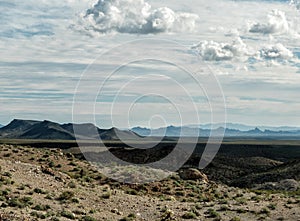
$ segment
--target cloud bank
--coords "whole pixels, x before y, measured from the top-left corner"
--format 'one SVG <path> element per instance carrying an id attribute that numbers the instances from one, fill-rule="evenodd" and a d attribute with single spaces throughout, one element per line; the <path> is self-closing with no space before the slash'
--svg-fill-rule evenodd
<path id="1" fill-rule="evenodd" d="M 167 7 L 163 7 L 155 9 L 152 9 L 151 5 L 143 0 L 99 0 L 81 16 L 85 24 L 85 29 L 104 34 L 107 33 L 114 32 L 136 34 L 152 34 L 166 32 L 192 32 L 195 28 L 198 15 L 190 13 L 176 12 Z"/>
<path id="2" fill-rule="evenodd" d="M 202 58 L 207 61 L 218 61 L 231 60 L 235 58 L 242 58 L 248 55 L 249 55 L 248 47 L 246 45 L 241 39 L 242 38 L 238 38 L 231 43 L 220 43 L 212 41 L 203 41 L 196 45 L 191 48 L 195 49 Z"/>
<path id="3" fill-rule="evenodd" d="M 255 23 L 251 25 L 250 24 L 249 32 L 256 33 L 270 34 L 279 33 L 285 33 L 289 31 L 289 24 L 286 17 L 285 12 L 275 9 L 276 10 L 272 10 L 271 13 L 268 14 L 268 22 L 266 23 Z"/>
<path id="4" fill-rule="evenodd" d="M 243 42 L 241 38 L 238 38 L 230 43 L 222 43 L 211 41 L 203 41 L 191 47 L 197 53 L 206 61 L 232 61 L 245 62 L 251 60 L 252 64 L 254 61 L 273 60 L 287 62 L 293 58 L 294 58 L 293 52 L 280 43 L 267 45 L 260 45 L 256 50 L 250 47 Z"/>

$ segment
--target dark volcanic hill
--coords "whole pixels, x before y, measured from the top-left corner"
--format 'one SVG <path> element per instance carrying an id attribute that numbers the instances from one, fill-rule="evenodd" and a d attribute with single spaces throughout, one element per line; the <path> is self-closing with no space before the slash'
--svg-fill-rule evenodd
<path id="1" fill-rule="evenodd" d="M 11 139 L 41 139 L 64 140 L 87 139 L 94 139 L 100 136 L 103 140 L 118 140 L 119 135 L 124 139 L 128 139 L 128 140 L 136 138 L 137 135 L 133 132 L 129 131 L 124 131 L 113 128 L 107 130 L 98 128 L 92 124 L 59 124 L 54 122 L 48 121 L 41 121 L 23 120 L 15 119 L 10 123 L 6 126 L 0 128 L 0 138 Z M 76 131 L 77 136 L 76 137 L 74 131 Z"/>

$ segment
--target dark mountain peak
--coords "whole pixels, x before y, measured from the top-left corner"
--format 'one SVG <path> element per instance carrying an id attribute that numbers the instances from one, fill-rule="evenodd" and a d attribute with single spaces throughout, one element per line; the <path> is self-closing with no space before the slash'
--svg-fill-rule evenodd
<path id="1" fill-rule="evenodd" d="M 0 129 L 0 138 L 17 139 L 44 139 L 67 140 L 73 140 L 78 139 L 85 140 L 94 139 L 98 139 L 100 134 L 100 138 L 107 140 L 118 140 L 119 138 L 126 139 L 134 139 L 140 136 L 135 133 L 128 130 L 120 130 L 114 127 L 107 130 L 105 129 L 100 129 L 93 124 L 90 123 L 78 124 L 71 123 L 61 124 L 47 120 L 42 121 L 38 121 L 26 120 L 15 119 L 11 123 L 4 127 Z"/>
<path id="2" fill-rule="evenodd" d="M 16 129 L 20 130 L 24 130 L 30 127 L 35 124 L 40 122 L 41 121 L 27 120 L 15 119 L 13 120 L 7 125 L 0 129 L 2 129 L 2 130 L 6 129 L 7 130 L 12 130 Z"/>
<path id="3" fill-rule="evenodd" d="M 249 131 L 249 132 L 253 132 L 262 133 L 264 131 L 260 130 L 257 126 L 255 129 Z"/>
<path id="4" fill-rule="evenodd" d="M 11 121 L 7 126 L 15 126 L 26 125 L 30 124 L 28 125 L 32 125 L 36 123 L 39 123 L 40 121 L 31 120 L 15 119 Z"/>
<path id="5" fill-rule="evenodd" d="M 179 128 L 173 125 L 171 125 L 166 128 L 170 129 L 174 129 Z"/>
<path id="6" fill-rule="evenodd" d="M 115 127 L 111 127 L 111 128 L 107 130 L 109 131 L 114 131 L 119 130 Z"/>

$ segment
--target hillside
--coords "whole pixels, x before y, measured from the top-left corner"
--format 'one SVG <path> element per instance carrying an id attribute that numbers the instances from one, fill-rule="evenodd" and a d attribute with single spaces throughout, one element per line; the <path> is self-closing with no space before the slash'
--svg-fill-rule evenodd
<path id="1" fill-rule="evenodd" d="M 61 149 L 40 149 L 9 145 L 0 145 L 0 220 L 14 221 L 35 220 L 67 221 L 72 220 L 89 221 L 104 220 L 135 221 L 172 220 L 223 220 L 227 221 L 248 220 L 300 220 L 299 202 L 299 192 L 284 192 L 254 191 L 240 188 L 230 187 L 207 180 L 202 172 L 199 178 L 183 179 L 182 172 L 176 173 L 163 181 L 140 185 L 119 183 L 107 178 L 85 161 L 76 159 L 67 149 L 64 153 Z M 118 172 L 128 173 L 134 169 L 131 167 L 126 167 Z M 259 163 L 265 160 L 255 159 L 252 163 Z M 265 166 L 275 163 L 271 161 Z M 192 172 L 198 171 L 193 168 Z"/>
<path id="2" fill-rule="evenodd" d="M 121 131 L 116 128 L 112 128 L 107 130 L 98 128 L 92 124 L 70 124 L 72 123 L 64 124 L 59 124 L 54 122 L 48 121 L 41 121 L 23 120 L 15 119 L 10 123 L 6 126 L 0 128 L 0 139 L 34 139 L 57 140 L 71 140 L 80 139 L 84 140 L 95 139 L 99 137 L 105 140 L 118 140 L 117 134 L 121 135 L 125 139 L 136 139 L 137 135 L 133 132 L 129 131 Z M 76 136 L 75 137 L 74 128 L 76 132 Z"/>

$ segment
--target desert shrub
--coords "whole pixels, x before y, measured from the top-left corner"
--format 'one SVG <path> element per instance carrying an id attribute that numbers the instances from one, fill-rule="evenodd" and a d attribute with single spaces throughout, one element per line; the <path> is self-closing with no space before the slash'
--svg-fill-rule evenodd
<path id="1" fill-rule="evenodd" d="M 224 205 L 220 207 L 219 211 L 225 211 L 229 210 L 229 207 L 225 205 Z"/>
<path id="2" fill-rule="evenodd" d="M 196 209 L 202 209 L 202 205 L 200 203 L 196 203 L 195 206 Z"/>
<path id="3" fill-rule="evenodd" d="M 2 155 L 5 157 L 10 157 L 11 155 L 11 153 L 6 153 Z"/>
<path id="4" fill-rule="evenodd" d="M 247 203 L 247 199 L 242 197 L 243 198 L 239 198 L 235 200 L 241 205 L 245 205 Z"/>
<path id="5" fill-rule="evenodd" d="M 222 199 L 218 202 L 221 204 L 228 204 L 228 201 L 226 199 Z"/>
<path id="6" fill-rule="evenodd" d="M 253 196 L 252 195 L 251 200 L 258 202 L 261 200 L 261 197 L 256 195 L 257 196 Z"/>
<path id="7" fill-rule="evenodd" d="M 63 192 L 62 192 L 58 198 L 58 200 L 63 201 L 71 200 L 74 196 L 74 193 L 71 191 L 65 191 Z"/>
<path id="8" fill-rule="evenodd" d="M 81 221 L 96 221 L 96 219 L 90 216 L 85 216 L 81 218 Z"/>
<path id="9" fill-rule="evenodd" d="M 180 190 L 177 190 L 175 193 L 176 196 L 185 196 L 185 192 Z"/>
<path id="10" fill-rule="evenodd" d="M 127 194 L 134 195 L 138 195 L 138 192 L 136 190 L 132 189 L 128 188 L 130 189 L 128 189 L 124 192 Z"/>
<path id="11" fill-rule="evenodd" d="M 71 188 L 76 188 L 76 183 L 72 181 L 69 183 L 68 182 L 68 187 Z"/>
<path id="12" fill-rule="evenodd" d="M 101 195 L 101 198 L 105 199 L 109 199 L 111 196 L 111 192 L 109 191 L 104 193 Z"/>
<path id="13" fill-rule="evenodd" d="M 16 189 L 21 190 L 25 190 L 26 186 L 27 185 L 22 184 Z"/>
<path id="14" fill-rule="evenodd" d="M 9 185 L 14 183 L 14 181 L 13 181 L 8 177 L 0 176 L 0 184 L 3 185 Z"/>
<path id="15" fill-rule="evenodd" d="M 39 188 L 35 188 L 33 191 L 36 193 L 41 194 L 46 194 L 46 191 L 43 190 Z"/>
<path id="16" fill-rule="evenodd" d="M 93 181 L 93 180 L 94 179 L 89 176 L 83 176 L 82 179 L 84 181 L 90 183 Z"/>
<path id="17" fill-rule="evenodd" d="M 55 164 L 53 161 L 50 161 L 48 164 L 49 167 L 52 168 L 56 165 Z"/>
<path id="18" fill-rule="evenodd" d="M 243 208 L 239 208 L 235 211 L 237 211 L 237 213 L 242 214 L 242 213 L 246 213 L 246 212 Z"/>
<path id="19" fill-rule="evenodd" d="M 45 211 L 51 208 L 49 205 L 37 205 L 33 207 L 34 210 L 43 211 Z"/>
<path id="20" fill-rule="evenodd" d="M 12 191 L 9 189 L 3 189 L 5 190 L 0 190 L 0 196 L 6 196 Z"/>
<path id="21" fill-rule="evenodd" d="M 95 209 L 92 209 L 88 212 L 91 214 L 93 214 L 97 212 Z"/>
<path id="22" fill-rule="evenodd" d="M 183 219 L 196 219 L 197 217 L 197 216 L 194 212 L 190 211 L 188 212 L 187 212 L 184 214 L 182 216 Z"/>
<path id="23" fill-rule="evenodd" d="M 13 175 L 9 172 L 5 172 L 1 175 L 11 178 L 12 176 Z"/>
<path id="24" fill-rule="evenodd" d="M 73 198 L 70 200 L 74 203 L 79 203 L 79 199 L 75 198 Z"/>
<path id="25" fill-rule="evenodd" d="M 46 199 L 52 200 L 54 198 L 54 194 L 48 194 L 45 196 L 45 200 Z"/>
<path id="26" fill-rule="evenodd" d="M 216 211 L 213 209 L 208 209 L 207 213 L 210 218 L 220 218 L 220 214 Z"/>
<path id="27" fill-rule="evenodd" d="M 30 215 L 40 219 L 46 219 L 48 217 L 47 214 L 39 213 L 35 211 L 32 211 L 30 214 Z"/>
<path id="28" fill-rule="evenodd" d="M 32 205 L 32 198 L 30 197 L 25 197 L 21 198 L 13 198 L 9 199 L 7 203 L 8 203 L 8 206 L 13 207 L 24 208 L 28 206 Z"/>
<path id="29" fill-rule="evenodd" d="M 272 203 L 268 205 L 268 208 L 272 210 L 275 210 L 277 205 L 276 204 L 272 204 Z"/>
<path id="30" fill-rule="evenodd" d="M 260 210 L 259 214 L 264 214 L 268 216 L 269 214 L 270 216 L 270 211 L 266 208 L 264 208 Z"/>
<path id="31" fill-rule="evenodd" d="M 75 215 L 71 212 L 65 210 L 63 211 L 62 211 L 60 215 L 63 217 L 70 219 L 75 219 Z"/>
<path id="32" fill-rule="evenodd" d="M 135 220 L 136 216 L 135 214 L 129 214 L 128 216 L 120 219 L 119 221 L 131 221 Z"/>

